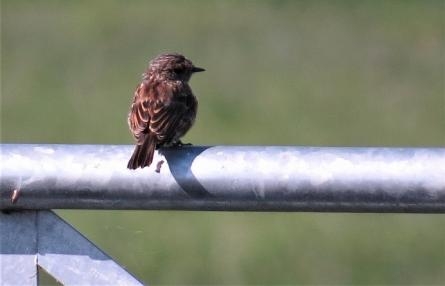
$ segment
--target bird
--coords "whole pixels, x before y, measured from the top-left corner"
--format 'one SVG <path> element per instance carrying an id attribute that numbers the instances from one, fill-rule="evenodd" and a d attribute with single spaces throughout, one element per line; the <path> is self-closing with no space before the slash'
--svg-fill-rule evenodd
<path id="1" fill-rule="evenodd" d="M 153 160 L 154 151 L 160 147 L 180 146 L 184 145 L 180 140 L 194 124 L 197 112 L 198 102 L 188 83 L 193 73 L 205 71 L 205 69 L 195 66 L 189 59 L 178 53 L 162 53 L 150 61 L 147 69 L 142 75 L 142 81 L 137 87 L 134 93 L 133 99 L 128 116 L 128 122 L 129 128 L 136 142 L 133 153 L 127 164 L 127 169 L 133 169 L 142 168 L 150 166 Z"/>

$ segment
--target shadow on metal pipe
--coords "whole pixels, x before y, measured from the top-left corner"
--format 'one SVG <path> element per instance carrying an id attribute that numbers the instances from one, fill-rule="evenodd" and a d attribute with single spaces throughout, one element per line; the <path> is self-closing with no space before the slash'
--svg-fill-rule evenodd
<path id="1" fill-rule="evenodd" d="M 171 173 L 176 181 L 181 187 L 190 197 L 198 199 L 209 198 L 215 197 L 211 193 L 207 191 L 194 175 L 191 169 L 194 159 L 210 147 L 203 146 L 192 147 L 185 146 L 179 147 L 162 148 L 157 151 L 164 156 L 170 168 Z"/>

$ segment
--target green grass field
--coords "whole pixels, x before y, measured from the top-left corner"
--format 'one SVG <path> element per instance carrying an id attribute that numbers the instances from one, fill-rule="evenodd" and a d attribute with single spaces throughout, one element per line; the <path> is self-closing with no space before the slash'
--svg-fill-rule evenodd
<path id="1" fill-rule="evenodd" d="M 160 52 L 179 51 L 207 70 L 193 77 L 191 84 L 200 101 L 198 118 L 195 126 L 183 140 L 198 145 L 220 145 L 415 146 L 445 146 L 445 5 L 442 1 L 134 1 L 22 1 L 2 0 L 1 5 L 1 143 L 80 143 L 133 144 L 125 122 L 133 91 L 148 61 Z M 181 212 L 117 211 L 58 211 L 60 215 L 70 222 L 138 277 L 152 284 L 405 284 L 443 284 L 445 280 L 445 215 L 433 215 Z"/>

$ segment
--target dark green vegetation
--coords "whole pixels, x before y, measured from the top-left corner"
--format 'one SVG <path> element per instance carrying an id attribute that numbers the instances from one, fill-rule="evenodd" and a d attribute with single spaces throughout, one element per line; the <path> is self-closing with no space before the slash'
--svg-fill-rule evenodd
<path id="1" fill-rule="evenodd" d="M 164 51 L 179 51 L 208 71 L 193 77 L 191 84 L 200 101 L 197 124 L 183 141 L 201 145 L 226 144 L 264 145 L 375 146 L 445 146 L 444 54 L 445 48 L 445 9 L 443 1 L 374 1 L 314 2 L 192 1 L 188 2 L 60 1 L 4 1 L 1 8 L 1 80 L 1 142 L 12 142 L 131 144 L 132 140 L 126 125 L 126 117 L 133 91 L 149 59 Z M 255 213 L 60 211 L 59 213 L 136 275 L 153 284 L 438 284 L 445 282 L 445 217 L 441 215 Z"/>

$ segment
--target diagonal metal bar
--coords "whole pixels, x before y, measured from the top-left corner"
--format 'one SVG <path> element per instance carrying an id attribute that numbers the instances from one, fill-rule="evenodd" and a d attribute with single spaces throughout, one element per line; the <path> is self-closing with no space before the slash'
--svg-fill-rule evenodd
<path id="1" fill-rule="evenodd" d="M 0 256 L 0 285 L 37 285 L 38 279 L 37 265 L 43 268 L 58 281 L 66 285 L 143 285 L 141 283 L 82 235 L 63 220 L 51 211 L 13 211 L 8 214 L 0 213 L 0 239 L 1 243 Z"/>
<path id="2" fill-rule="evenodd" d="M 209 147 L 186 147 L 161 150 L 155 154 L 154 163 L 148 168 L 133 170 L 126 169 L 126 163 L 132 152 L 132 146 L 103 145 L 86 145 L 2 144 L 1 164 L 0 209 L 61 209 L 65 208 L 92 209 L 146 209 L 278 211 L 387 212 L 445 213 L 445 148 L 360 148 L 219 146 Z"/>
<path id="3" fill-rule="evenodd" d="M 141 285 L 143 284 L 127 272 L 107 255 L 99 249 L 81 234 L 67 223 L 51 211 L 38 211 L 38 265 L 43 268 L 56 279 L 65 285 L 89 285 L 93 284 L 112 285 Z"/>

